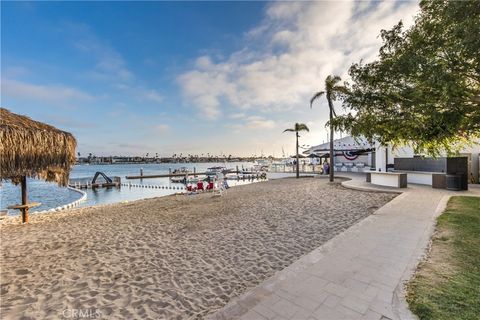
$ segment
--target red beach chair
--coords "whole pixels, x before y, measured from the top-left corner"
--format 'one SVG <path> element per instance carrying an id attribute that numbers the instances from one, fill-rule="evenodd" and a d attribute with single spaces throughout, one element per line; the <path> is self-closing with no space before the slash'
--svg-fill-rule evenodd
<path id="1" fill-rule="evenodd" d="M 208 190 L 213 190 L 214 188 L 214 183 L 213 182 L 209 182 L 206 188 Z"/>
<path id="2" fill-rule="evenodd" d="M 204 187 L 203 182 L 197 182 L 197 189 L 200 190 L 204 191 Z"/>

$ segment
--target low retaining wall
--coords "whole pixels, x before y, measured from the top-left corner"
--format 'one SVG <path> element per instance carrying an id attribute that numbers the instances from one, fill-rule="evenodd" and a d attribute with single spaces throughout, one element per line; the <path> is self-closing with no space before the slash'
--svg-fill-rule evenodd
<path id="1" fill-rule="evenodd" d="M 32 213 L 44 213 L 55 212 L 67 209 L 73 208 L 79 205 L 79 204 L 87 199 L 87 195 L 84 191 L 67 186 L 68 189 L 81 194 L 81 196 L 79 199 L 65 205 L 59 206 L 55 208 L 48 209 L 39 211 L 32 211 Z"/>

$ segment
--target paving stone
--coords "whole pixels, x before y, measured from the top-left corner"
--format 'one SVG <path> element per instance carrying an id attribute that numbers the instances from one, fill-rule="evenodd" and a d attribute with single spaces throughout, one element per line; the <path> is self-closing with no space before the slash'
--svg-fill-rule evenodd
<path id="1" fill-rule="evenodd" d="M 346 307 L 355 311 L 361 314 L 363 314 L 367 311 L 369 306 L 369 302 L 358 298 L 358 297 L 350 295 L 348 295 L 342 299 L 341 304 Z"/>
<path id="2" fill-rule="evenodd" d="M 297 312 L 301 310 L 302 309 L 298 306 L 289 301 L 282 299 L 274 304 L 271 309 L 273 311 L 278 315 L 280 315 L 285 318 L 289 319 Z"/>
<path id="3" fill-rule="evenodd" d="M 341 304 L 339 304 L 335 309 L 344 315 L 344 317 L 359 319 L 362 315 L 362 314 L 349 308 L 344 306 Z"/>
<path id="4" fill-rule="evenodd" d="M 394 315 L 391 307 L 391 303 L 387 302 L 384 302 L 380 300 L 374 300 L 373 302 L 369 304 L 369 309 L 382 315 L 392 319 L 394 318 Z"/>
<path id="5" fill-rule="evenodd" d="M 294 301 L 293 299 L 293 303 L 301 307 L 306 310 L 311 311 L 313 311 L 320 306 L 320 303 L 319 302 L 307 297 L 301 296 L 302 297 L 297 297 Z"/>
<path id="6" fill-rule="evenodd" d="M 325 299 L 324 304 L 325 305 L 331 308 L 335 308 L 341 301 L 343 299 L 335 295 L 331 294 Z"/>
<path id="7" fill-rule="evenodd" d="M 382 317 L 382 315 L 369 309 L 367 311 L 359 320 L 380 320 Z"/>
<path id="8" fill-rule="evenodd" d="M 328 283 L 324 288 L 325 290 L 338 296 L 343 297 L 347 294 L 348 290 L 348 289 L 340 285 L 333 283 Z"/>
<path id="9" fill-rule="evenodd" d="M 268 319 L 272 319 L 274 318 L 276 314 L 271 310 L 268 308 L 267 308 L 260 304 L 259 304 L 252 309 L 252 310 L 256 311 L 259 314 Z"/>
<path id="10" fill-rule="evenodd" d="M 363 292 L 367 289 L 368 285 L 367 283 L 362 282 L 358 280 L 349 278 L 350 279 L 346 279 L 342 285 L 351 290 L 353 290 L 357 292 Z"/>
<path id="11" fill-rule="evenodd" d="M 368 284 L 372 281 L 372 277 L 368 275 L 364 274 L 360 272 L 358 272 L 353 275 L 353 279 L 363 282 L 367 284 Z"/>
<path id="12" fill-rule="evenodd" d="M 296 295 L 295 295 L 290 292 L 288 292 L 282 289 L 279 289 L 275 291 L 275 295 L 279 296 L 282 299 L 292 301 L 296 298 Z"/>
<path id="13" fill-rule="evenodd" d="M 242 316 L 243 319 L 256 320 L 268 320 L 268 318 L 266 318 L 256 312 L 252 309 L 253 310 L 250 310 Z"/>
<path id="14" fill-rule="evenodd" d="M 302 309 L 295 313 L 291 318 L 291 320 L 305 320 L 311 317 L 312 313 L 311 311 L 308 311 L 304 309 Z"/>
<path id="15" fill-rule="evenodd" d="M 339 310 L 324 305 L 320 307 L 313 313 L 314 318 L 318 320 L 325 320 L 342 319 L 344 318 L 344 314 L 339 311 Z"/>

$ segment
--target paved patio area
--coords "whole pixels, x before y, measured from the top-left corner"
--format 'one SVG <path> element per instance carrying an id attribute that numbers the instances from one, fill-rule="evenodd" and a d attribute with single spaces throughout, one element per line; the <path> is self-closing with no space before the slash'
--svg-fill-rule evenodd
<path id="1" fill-rule="evenodd" d="M 424 254 L 434 227 L 435 219 L 443 210 L 450 196 L 455 195 L 465 195 L 480 196 L 480 188 L 472 188 L 468 191 L 456 192 L 434 189 L 428 186 L 410 185 L 399 196 L 362 221 L 300 259 L 285 269 L 233 301 L 209 318 L 214 319 L 244 319 L 248 320 L 283 319 L 313 319 L 318 320 L 359 319 L 385 320 L 390 319 L 415 319 L 408 309 L 404 299 L 403 284 L 412 274 L 419 260 Z M 338 174 L 353 179 L 342 184 L 347 187 L 372 191 L 391 190 L 365 183 L 361 175 L 352 175 Z"/>

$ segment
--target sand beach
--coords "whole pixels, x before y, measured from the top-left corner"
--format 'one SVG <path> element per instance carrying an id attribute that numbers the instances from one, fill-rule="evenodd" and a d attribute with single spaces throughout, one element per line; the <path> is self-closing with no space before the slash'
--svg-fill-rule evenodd
<path id="1" fill-rule="evenodd" d="M 53 214 L 32 215 L 28 226 L 10 220 L 1 222 L 1 281 L 2 319 L 48 319 L 71 318 L 73 310 L 83 310 L 104 319 L 200 319 L 224 306 L 233 298 L 240 295 L 364 218 L 396 196 L 383 193 L 370 193 L 346 189 L 337 183 L 329 184 L 327 179 L 315 178 L 282 179 L 231 188 L 221 197 L 214 197 L 210 194 L 178 195 L 119 204 L 70 210 Z"/>

